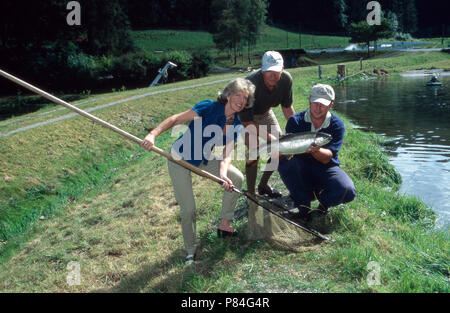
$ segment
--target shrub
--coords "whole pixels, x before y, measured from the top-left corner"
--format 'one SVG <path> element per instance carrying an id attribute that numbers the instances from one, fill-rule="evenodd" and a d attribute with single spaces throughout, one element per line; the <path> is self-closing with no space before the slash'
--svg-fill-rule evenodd
<path id="1" fill-rule="evenodd" d="M 199 50 L 201 51 L 195 51 L 192 56 L 192 65 L 190 69 L 189 68 L 189 73 L 190 77 L 195 78 L 206 76 L 209 71 L 213 61 L 212 57 L 208 51 L 204 50 Z"/>
<path id="2" fill-rule="evenodd" d="M 95 66 L 94 57 L 87 55 L 82 52 L 77 53 L 73 54 L 67 56 L 67 68 L 69 73 L 73 80 L 89 82 L 93 80 L 95 75 Z"/>
<path id="3" fill-rule="evenodd" d="M 67 90 L 74 91 L 85 88 L 91 84 L 95 77 L 95 66 L 94 57 L 88 55 L 79 50 L 76 44 L 70 42 L 65 43 L 59 43 L 37 52 L 35 58 L 27 61 L 30 65 L 31 72 L 31 76 L 35 77 L 36 81 L 43 81 L 42 77 L 45 77 L 45 82 L 46 86 L 55 89 Z"/>
<path id="4" fill-rule="evenodd" d="M 409 41 L 413 39 L 411 35 L 408 33 L 404 33 L 399 32 L 395 33 L 395 37 L 394 35 L 395 40 L 404 41 Z"/>
<path id="5" fill-rule="evenodd" d="M 189 75 L 192 65 L 193 60 L 192 56 L 188 53 L 184 51 L 171 51 L 163 54 L 160 65 L 161 69 L 168 61 L 170 61 L 178 66 L 176 68 L 172 68 L 168 74 L 168 82 L 172 82 L 189 79 L 191 75 Z"/>
<path id="6" fill-rule="evenodd" d="M 114 77 L 115 82 L 122 84 L 120 85 L 126 84 L 130 82 L 138 82 L 146 80 L 147 76 L 147 67 L 145 66 L 146 60 L 145 53 L 139 52 L 137 53 L 128 53 L 119 57 L 115 58 L 112 64 L 112 74 Z"/>
<path id="7" fill-rule="evenodd" d="M 196 52 L 192 55 L 184 51 L 170 51 L 163 54 L 155 54 L 151 52 L 140 51 L 127 53 L 120 56 L 106 55 L 96 57 L 82 52 L 77 45 L 71 42 L 60 42 L 33 52 L 29 58 L 22 61 L 13 72 L 31 82 L 39 82 L 43 89 L 52 91 L 79 92 L 86 89 L 94 90 L 126 87 L 148 86 L 158 73 L 159 69 L 163 68 L 169 60 L 178 66 L 168 71 L 168 77 L 167 81 L 172 82 L 205 76 L 208 72 L 213 58 L 205 51 Z M 164 78 L 159 82 L 164 83 Z"/>

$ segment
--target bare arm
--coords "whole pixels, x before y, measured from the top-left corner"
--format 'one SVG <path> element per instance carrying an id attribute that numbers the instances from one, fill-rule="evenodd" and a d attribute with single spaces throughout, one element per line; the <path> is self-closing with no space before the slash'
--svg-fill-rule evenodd
<path id="1" fill-rule="evenodd" d="M 162 122 L 156 127 L 146 136 L 140 146 L 150 151 L 154 145 L 156 137 L 165 131 L 169 129 L 178 124 L 189 122 L 199 115 L 191 109 L 180 113 L 176 114 L 169 117 Z"/>
<path id="2" fill-rule="evenodd" d="M 283 107 L 282 105 L 282 111 L 287 121 L 289 118 L 289 117 L 295 114 L 295 111 L 292 105 L 289 107 Z"/>

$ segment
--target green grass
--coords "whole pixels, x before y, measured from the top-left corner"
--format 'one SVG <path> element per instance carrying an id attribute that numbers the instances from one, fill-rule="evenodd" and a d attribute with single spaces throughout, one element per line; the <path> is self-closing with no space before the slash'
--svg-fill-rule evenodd
<path id="1" fill-rule="evenodd" d="M 444 38 L 444 40 L 443 41 L 441 37 L 437 37 L 433 38 L 418 38 L 413 40 L 413 41 L 424 42 L 427 44 L 425 45 L 424 46 L 424 47 L 429 48 L 449 48 L 450 46 L 450 38 Z"/>
<path id="2" fill-rule="evenodd" d="M 179 222 L 179 210 L 174 200 L 165 160 L 154 153 L 148 153 L 108 130 L 102 129 L 81 117 L 77 117 L 0 139 L 0 189 L 1 225 L 9 227 L 0 243 L 0 291 L 8 292 L 234 292 L 449 292 L 449 231 L 432 229 L 434 213 L 418 199 L 396 195 L 400 178 L 384 154 L 380 152 L 381 137 L 354 129 L 344 116 L 347 131 L 340 157 L 344 168 L 354 180 L 358 194 L 356 200 L 331 211 L 333 221 L 329 235 L 337 242 L 316 244 L 298 252 L 261 240 L 253 241 L 246 238 L 247 222 L 244 218 L 233 225 L 242 233 L 236 240 L 221 240 L 214 234 L 220 214 L 221 187 L 195 175 L 193 181 L 197 204 L 197 229 L 201 244 L 195 268 L 183 267 L 184 251 Z M 97 111 L 95 115 L 140 137 L 168 116 L 186 109 L 202 99 L 214 98 L 226 83 L 150 96 Z M 364 62 L 365 69 L 384 68 L 392 72 L 423 67 L 450 67 L 450 56 L 443 53 L 400 54 L 394 58 L 368 60 Z M 306 108 L 308 92 L 313 81 L 317 81 L 317 67 L 290 69 L 294 82 L 294 106 L 297 111 Z M 81 264 L 81 286 L 70 286 L 66 284 L 67 265 L 72 260 Z M 381 285 L 371 286 L 367 284 L 367 264 L 372 261 L 379 262 L 381 271 Z M 150 91 L 146 89 L 97 95 L 105 103 Z M 327 78 L 336 76 L 336 64 L 323 65 L 323 82 L 335 83 Z M 159 136 L 156 144 L 167 151 L 173 140 L 169 132 Z M 179 83 L 185 85 L 231 77 L 226 75 Z M 359 62 L 347 62 L 349 74 L 359 72 Z M 270 180 L 274 185 L 286 192 L 276 172 Z M 276 108 L 275 113 L 283 127 L 285 121 L 280 109 Z M 233 163 L 243 171 L 243 160 Z"/>
<path id="3" fill-rule="evenodd" d="M 260 66 L 262 54 L 267 50 L 271 49 L 275 50 L 284 49 L 296 49 L 300 48 L 300 43 L 298 33 L 286 31 L 278 28 L 265 25 L 262 29 L 258 42 L 252 49 L 251 60 L 252 64 L 248 64 L 247 48 L 243 46 L 241 55 L 238 59 L 236 64 L 228 58 L 227 52 L 223 52 L 216 49 L 213 39 L 212 34 L 205 31 L 199 31 L 157 30 L 144 30 L 132 32 L 132 37 L 135 42 L 137 47 L 147 51 L 185 50 L 189 51 L 202 50 L 206 49 L 211 52 L 216 64 L 223 67 L 231 68 L 256 67 Z M 314 35 L 306 34 L 301 34 L 301 48 L 306 49 L 315 49 L 337 47 L 345 47 L 349 41 L 348 37 Z"/>
<path id="4" fill-rule="evenodd" d="M 216 48 L 211 33 L 205 31 L 171 30 L 142 30 L 132 32 L 132 37 L 138 47 L 148 51 L 181 50 L 198 50 Z M 269 46 L 272 49 L 296 49 L 300 48 L 299 34 L 266 25 L 262 28 L 259 40 L 253 50 L 257 52 L 264 52 Z M 344 47 L 350 42 L 348 37 L 301 34 L 301 48 L 306 49 L 317 49 L 335 47 Z"/>
<path id="5" fill-rule="evenodd" d="M 299 35 L 297 32 L 287 31 L 276 27 L 265 25 L 262 28 L 257 44 L 252 48 L 251 59 L 251 65 L 248 61 L 247 48 L 243 47 L 236 64 L 228 56 L 227 51 L 220 51 L 216 49 L 213 39 L 212 34 L 205 31 L 173 30 L 149 30 L 133 31 L 132 35 L 137 47 L 149 51 L 184 50 L 188 51 L 203 50 L 207 49 L 212 54 L 215 64 L 222 67 L 229 68 L 238 69 L 250 67 L 257 68 L 261 66 L 261 57 L 264 52 L 268 50 L 297 49 L 301 48 L 306 49 L 345 48 L 349 43 L 350 37 L 303 34 Z M 312 59 L 320 64 L 327 64 L 354 61 L 362 57 L 366 58 L 365 51 L 357 53 L 332 53 L 308 55 Z M 450 43 L 448 39 L 444 39 L 444 46 L 441 43 L 441 38 L 418 38 L 410 41 L 415 42 L 427 42 L 423 47 L 445 47 Z M 390 52 L 379 51 L 377 57 Z"/>
<path id="6" fill-rule="evenodd" d="M 301 48 L 306 49 L 341 48 L 346 47 L 349 43 L 349 37 L 303 34 L 299 37 L 298 33 L 284 30 L 274 27 L 264 26 L 261 32 L 260 39 L 255 48 L 255 50 L 264 52 L 267 46 L 273 47 L 274 50 L 281 49 L 297 49 Z"/>
<path id="7" fill-rule="evenodd" d="M 215 47 L 211 34 L 205 31 L 171 30 L 143 30 L 139 31 L 133 31 L 131 34 L 134 41 L 137 47 L 147 51 L 185 50 L 209 49 Z M 195 45 L 191 44 L 195 41 Z"/>

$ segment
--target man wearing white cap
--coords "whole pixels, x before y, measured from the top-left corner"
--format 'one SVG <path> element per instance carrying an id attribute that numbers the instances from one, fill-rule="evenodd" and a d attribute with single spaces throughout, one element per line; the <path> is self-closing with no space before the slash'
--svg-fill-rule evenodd
<path id="1" fill-rule="evenodd" d="M 244 126 L 254 125 L 258 130 L 260 125 L 266 125 L 270 138 L 269 140 L 278 138 L 282 132 L 276 117 L 271 108 L 281 104 L 282 111 L 287 120 L 295 112 L 293 106 L 292 78 L 290 74 L 284 70 L 284 65 L 282 55 L 275 51 L 267 51 L 263 56 L 261 70 L 255 72 L 247 77 L 256 87 L 254 104 L 252 108 L 243 110 L 239 116 Z M 282 197 L 281 193 L 277 190 L 269 186 L 268 182 L 270 177 L 273 172 L 266 169 L 258 186 L 258 194 L 266 194 L 270 197 Z M 254 192 L 256 183 L 258 160 L 254 161 L 248 161 L 246 164 L 246 178 L 248 191 Z M 245 142 L 248 146 L 248 137 Z M 261 130 L 260 136 L 264 134 Z"/>
<path id="2" fill-rule="evenodd" d="M 322 215 L 328 213 L 330 207 L 352 201 L 356 195 L 355 187 L 350 177 L 341 169 L 338 154 L 343 142 L 345 130 L 343 120 L 328 111 L 334 106 L 335 94 L 331 86 L 323 84 L 317 84 L 311 88 L 310 97 L 310 108 L 305 111 L 299 112 L 290 117 L 286 126 L 286 133 L 310 132 L 323 132 L 332 135 L 332 142 L 322 147 L 314 146 L 304 154 L 297 155 L 289 160 L 283 157 L 280 160 L 278 168 L 281 177 L 299 210 L 299 217 L 307 221 L 311 219 L 311 200 L 315 198 L 320 202 L 316 212 Z"/>

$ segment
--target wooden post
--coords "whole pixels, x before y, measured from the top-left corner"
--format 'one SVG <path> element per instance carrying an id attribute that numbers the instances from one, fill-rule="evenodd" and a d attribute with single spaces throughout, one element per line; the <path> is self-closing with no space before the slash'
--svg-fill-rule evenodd
<path id="1" fill-rule="evenodd" d="M 345 77 L 346 68 L 344 64 L 338 64 L 337 67 L 337 72 L 338 76 L 343 77 Z"/>

